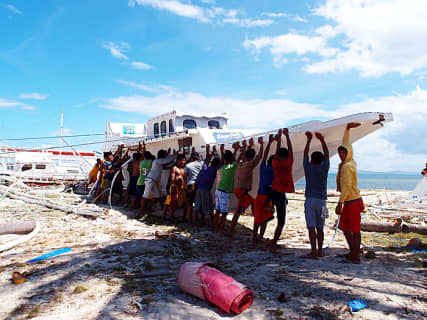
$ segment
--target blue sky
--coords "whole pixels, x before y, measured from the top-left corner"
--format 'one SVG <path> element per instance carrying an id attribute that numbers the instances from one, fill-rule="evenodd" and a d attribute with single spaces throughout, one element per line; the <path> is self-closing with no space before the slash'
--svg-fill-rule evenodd
<path id="1" fill-rule="evenodd" d="M 103 133 L 106 122 L 144 122 L 151 116 L 172 110 L 231 113 L 231 125 L 238 127 L 270 128 L 312 119 L 325 119 L 366 111 L 393 112 L 396 120 L 383 130 L 357 143 L 359 167 L 369 170 L 388 171 L 417 171 L 427 161 L 427 106 L 427 1 L 384 0 L 248 1 L 193 0 L 37 1 L 0 0 L 0 138 L 56 135 L 59 130 L 60 110 L 64 111 L 66 134 Z M 99 137 L 69 139 L 73 143 L 99 140 Z M 12 144 L 23 146 L 34 146 L 34 142 L 19 141 Z M 39 141 L 39 145 L 57 145 L 54 140 Z M 84 149 L 100 149 L 99 145 Z"/>

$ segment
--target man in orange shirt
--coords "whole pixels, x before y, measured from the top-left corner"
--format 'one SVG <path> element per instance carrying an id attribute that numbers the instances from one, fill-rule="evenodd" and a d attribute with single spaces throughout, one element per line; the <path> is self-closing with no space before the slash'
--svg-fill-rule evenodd
<path id="1" fill-rule="evenodd" d="M 293 158 L 293 152 L 288 130 L 287 128 L 278 131 L 275 139 L 277 141 L 276 152 L 272 163 L 274 175 L 270 197 L 276 209 L 278 222 L 277 225 L 272 242 L 272 251 L 274 252 L 277 248 L 277 242 L 280 237 L 285 224 L 287 200 L 286 193 L 291 193 L 295 192 L 292 174 Z M 281 148 L 281 140 L 282 132 L 286 139 L 288 148 Z"/>
<path id="2" fill-rule="evenodd" d="M 101 159 L 98 158 L 96 161 L 96 163 L 93 167 L 89 173 L 89 184 L 94 183 L 97 181 L 98 177 L 98 173 L 101 167 L 101 163 L 102 165 Z"/>

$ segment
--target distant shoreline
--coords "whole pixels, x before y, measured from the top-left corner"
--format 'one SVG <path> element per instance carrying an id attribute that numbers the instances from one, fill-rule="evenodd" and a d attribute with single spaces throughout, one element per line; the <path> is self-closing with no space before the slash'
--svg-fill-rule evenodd
<path id="1" fill-rule="evenodd" d="M 391 173 L 370 173 L 358 172 L 358 188 L 366 190 L 394 190 L 409 191 L 413 190 L 422 177 L 420 174 L 407 174 L 399 173 L 395 174 Z M 328 178 L 328 189 L 336 189 L 336 173 L 329 173 Z M 294 185 L 298 188 L 305 189 L 305 180 L 301 179 Z"/>

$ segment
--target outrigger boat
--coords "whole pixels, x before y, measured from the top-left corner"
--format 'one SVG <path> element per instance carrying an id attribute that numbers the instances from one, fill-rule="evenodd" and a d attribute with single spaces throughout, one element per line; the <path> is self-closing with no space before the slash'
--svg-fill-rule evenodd
<path id="1" fill-rule="evenodd" d="M 267 131 L 232 129 L 228 128 L 227 123 L 229 117 L 225 114 L 197 115 L 173 111 L 150 119 L 146 124 L 115 123 L 107 122 L 104 144 L 104 151 L 116 150 L 118 146 L 122 144 L 131 150 L 136 150 L 139 143 L 145 141 L 146 149 L 156 155 L 158 150 L 169 148 L 189 153 L 193 146 L 204 158 L 206 144 L 219 147 L 222 143 L 229 150 L 234 142 L 246 140 L 252 138 L 256 141 L 258 137 L 264 137 L 264 146 L 268 141 L 268 135 L 276 134 L 279 128 Z M 327 121 L 321 121 L 315 120 L 288 127 L 293 147 L 294 158 L 293 173 L 294 183 L 304 176 L 303 163 L 303 153 L 306 142 L 305 132 L 309 131 L 322 133 L 329 149 L 330 157 L 335 156 L 338 147 L 341 143 L 346 124 L 350 122 L 358 122 L 362 125 L 352 130 L 351 137 L 352 143 L 359 140 L 383 127 L 384 123 L 393 121 L 392 113 L 372 112 L 351 115 Z M 253 183 L 251 193 L 255 197 L 258 188 L 259 178 L 259 171 L 256 167 L 253 176 Z M 321 150 L 321 144 L 316 138 L 312 140 L 311 151 Z M 161 187 L 165 188 L 169 175 L 169 170 L 164 170 L 161 182 Z M 286 146 L 286 142 L 283 137 L 282 146 Z M 257 151 L 259 146 L 256 142 L 255 147 Z M 274 153 L 274 146 L 269 152 Z"/>
<path id="2" fill-rule="evenodd" d="M 16 148 L 8 146 L 0 147 L 0 180 L 2 175 L 14 177 L 27 184 L 32 185 L 42 185 L 55 184 L 61 182 L 73 182 L 87 180 L 89 171 L 96 161 L 97 156 L 95 152 L 59 151 L 36 149 L 30 149 Z"/>
<path id="3" fill-rule="evenodd" d="M 68 182 L 77 182 L 87 180 L 89 172 L 96 162 L 97 156 L 96 152 L 82 152 L 78 151 L 63 138 L 63 112 L 61 112 L 60 137 L 60 145 L 59 150 L 55 150 L 39 148 L 33 149 L 18 148 L 6 145 L 0 147 L 0 182 L 2 176 L 11 176 L 21 182 L 31 185 L 47 185 Z M 62 151 L 62 143 L 66 143 L 64 147 L 71 148 L 73 151 Z"/>

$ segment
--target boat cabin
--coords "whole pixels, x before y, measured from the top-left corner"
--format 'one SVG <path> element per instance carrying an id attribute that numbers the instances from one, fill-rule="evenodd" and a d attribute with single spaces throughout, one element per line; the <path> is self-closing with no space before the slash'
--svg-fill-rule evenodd
<path id="1" fill-rule="evenodd" d="M 104 139 L 104 145 L 103 147 L 104 151 L 108 151 L 114 148 L 118 145 L 124 144 L 128 144 L 130 142 L 135 142 L 139 139 L 144 138 L 147 136 L 146 124 L 124 123 L 119 123 L 107 122 L 105 134 Z"/>
<path id="2" fill-rule="evenodd" d="M 168 113 L 160 115 L 148 120 L 147 125 L 147 137 L 149 138 L 169 135 L 174 133 L 187 132 L 191 130 L 204 128 L 213 129 L 227 129 L 227 122 L 229 118 L 226 114 L 198 115 L 186 113 L 180 113 L 173 111 Z"/>

